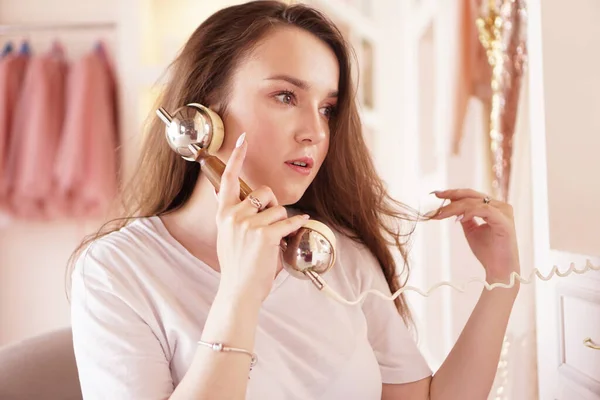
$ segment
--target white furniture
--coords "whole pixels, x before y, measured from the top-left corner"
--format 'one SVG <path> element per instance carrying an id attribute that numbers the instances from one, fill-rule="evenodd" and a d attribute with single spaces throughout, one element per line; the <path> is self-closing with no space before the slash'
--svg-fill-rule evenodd
<path id="1" fill-rule="evenodd" d="M 594 49 L 600 44 L 600 28 L 597 21 L 600 16 L 600 4 L 591 0 L 575 0 L 566 5 L 558 2 L 535 0 L 530 3 L 531 35 L 530 61 L 532 70 L 539 72 L 531 76 L 531 151 L 533 176 L 535 257 L 537 265 L 544 267 L 543 273 L 548 273 L 554 263 L 564 271 L 572 261 L 581 269 L 589 259 L 596 266 L 600 265 L 600 246 L 598 201 L 600 188 L 596 164 L 598 159 L 600 119 L 599 107 L 600 77 L 600 57 Z M 590 272 L 584 275 L 576 275 L 537 285 L 537 319 L 538 367 L 540 399 L 585 400 L 600 399 L 600 286 L 600 272 Z"/>

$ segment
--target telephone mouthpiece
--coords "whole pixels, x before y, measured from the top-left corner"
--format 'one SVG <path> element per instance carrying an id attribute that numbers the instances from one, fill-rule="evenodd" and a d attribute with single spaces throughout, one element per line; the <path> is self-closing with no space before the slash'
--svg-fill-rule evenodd
<path id="1" fill-rule="evenodd" d="M 328 226 L 316 220 L 308 220 L 305 225 L 294 234 L 285 238 L 285 243 L 281 245 L 282 251 L 281 255 L 283 267 L 293 276 L 303 279 L 311 279 L 316 284 L 312 278 L 314 273 L 323 274 L 326 272 L 334 265 L 336 256 L 335 250 L 336 246 L 336 241 L 335 236 Z"/>

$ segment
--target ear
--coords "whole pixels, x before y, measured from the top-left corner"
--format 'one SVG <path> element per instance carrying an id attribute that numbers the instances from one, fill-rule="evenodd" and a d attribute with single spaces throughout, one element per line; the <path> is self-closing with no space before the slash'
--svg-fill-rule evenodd
<path id="1" fill-rule="evenodd" d="M 225 109 L 222 104 L 223 103 L 215 103 L 207 106 L 210 110 L 215 112 L 216 113 L 220 116 L 223 117 L 223 115 L 222 114 Z"/>

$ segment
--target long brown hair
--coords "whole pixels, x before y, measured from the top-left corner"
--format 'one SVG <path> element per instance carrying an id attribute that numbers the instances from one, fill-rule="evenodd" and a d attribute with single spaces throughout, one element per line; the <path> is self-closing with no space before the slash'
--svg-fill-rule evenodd
<path id="1" fill-rule="evenodd" d="M 403 261 L 403 276 L 408 277 L 408 265 L 404 239 L 409 236 L 398 231 L 397 220 L 414 220 L 414 212 L 389 196 L 375 169 L 364 140 L 351 73 L 351 51 L 340 32 L 330 20 L 317 10 L 301 4 L 289 5 L 279 1 L 255 1 L 222 9 L 211 16 L 197 28 L 170 67 L 170 76 L 175 77 L 165 87 L 156 104 L 172 110 L 191 102 L 222 105 L 217 112 L 224 116 L 233 71 L 269 31 L 279 26 L 293 26 L 310 32 L 330 46 L 339 61 L 339 95 L 336 113 L 331 119 L 330 148 L 323 165 L 316 177 L 296 206 L 314 215 L 325 224 L 337 229 L 368 248 L 379 262 L 391 291 L 395 292 L 400 286 L 396 273 L 397 265 L 388 245 L 394 245 L 399 251 Z M 67 276 L 72 272 L 74 261 L 89 243 L 126 225 L 132 218 L 165 214 L 180 207 L 190 198 L 200 172 L 198 164 L 185 161 L 171 150 L 164 137 L 164 124 L 154 117 L 149 124 L 137 169 L 124 194 L 126 208 L 125 217 L 108 222 L 96 233 L 85 238 L 70 258 Z M 403 295 L 396 299 L 396 306 L 406 322 L 411 322 L 410 313 Z"/>

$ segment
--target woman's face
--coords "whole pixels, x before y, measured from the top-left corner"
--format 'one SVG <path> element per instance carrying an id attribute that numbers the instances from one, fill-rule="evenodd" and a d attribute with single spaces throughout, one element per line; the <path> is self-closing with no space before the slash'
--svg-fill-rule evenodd
<path id="1" fill-rule="evenodd" d="M 262 185 L 270 186 L 281 205 L 293 204 L 299 200 L 315 177 L 325 158 L 329 145 L 329 119 L 337 104 L 339 73 L 338 61 L 332 50 L 319 39 L 310 33 L 295 27 L 284 27 L 271 30 L 249 57 L 239 65 L 233 76 L 230 95 L 224 120 L 225 130 L 225 140 L 219 155 L 224 161 L 228 158 L 240 134 L 246 132 L 248 147 L 241 177 L 254 189 Z"/>

